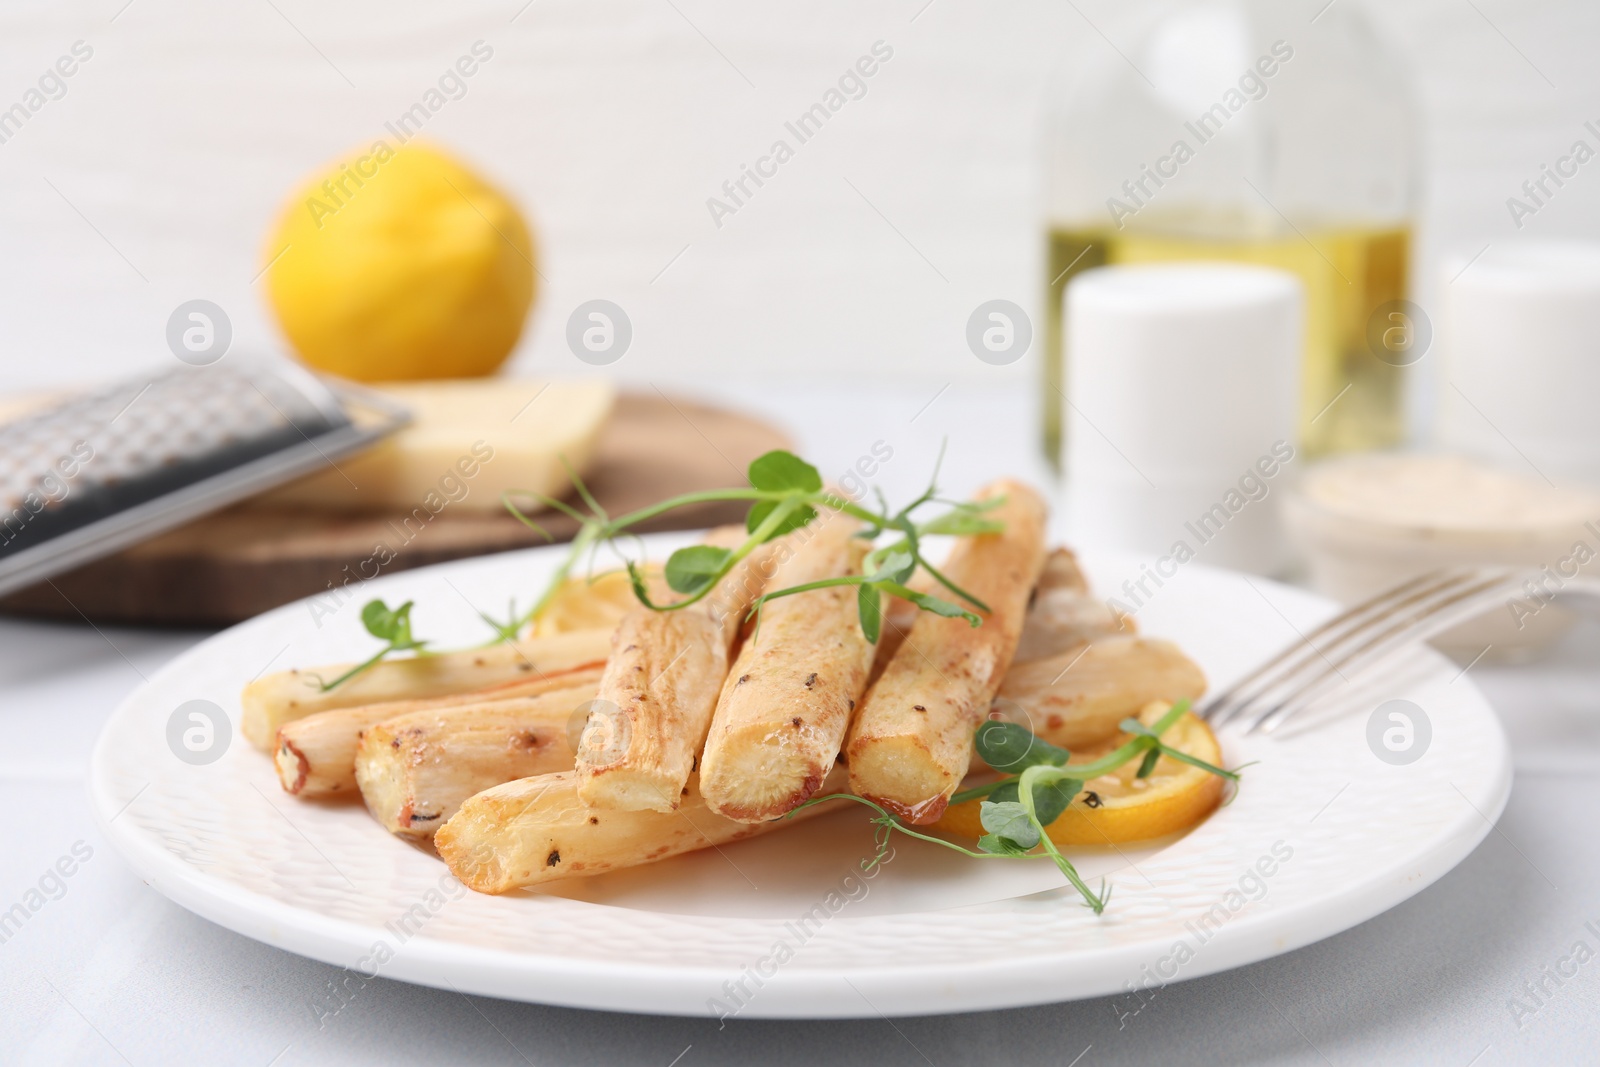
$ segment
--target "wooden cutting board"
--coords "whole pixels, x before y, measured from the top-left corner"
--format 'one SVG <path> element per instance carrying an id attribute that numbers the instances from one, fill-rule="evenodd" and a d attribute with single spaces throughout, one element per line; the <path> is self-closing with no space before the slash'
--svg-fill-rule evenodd
<path id="1" fill-rule="evenodd" d="M 0 612 L 15 615 L 171 626 L 218 626 L 240 621 L 282 604 L 344 584 L 351 577 L 370 577 L 455 559 L 544 544 L 544 540 L 508 514 L 441 511 L 425 525 L 402 525 L 403 515 L 318 513 L 267 509 L 246 504 L 213 514 L 121 552 L 0 599 Z M 745 485 L 743 473 L 751 459 L 771 449 L 791 447 L 781 432 L 751 417 L 657 394 L 624 394 L 604 431 L 587 483 L 601 505 L 613 516 L 682 493 Z M 697 528 L 742 520 L 746 506 L 736 503 L 689 506 L 638 528 L 644 531 Z M 559 540 L 570 540 L 578 523 L 555 512 L 545 512 L 537 520 Z"/>

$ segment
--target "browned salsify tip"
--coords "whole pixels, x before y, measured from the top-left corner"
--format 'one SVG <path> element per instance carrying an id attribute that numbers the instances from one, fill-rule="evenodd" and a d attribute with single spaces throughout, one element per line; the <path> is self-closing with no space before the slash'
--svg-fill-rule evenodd
<path id="1" fill-rule="evenodd" d="M 282 743 L 281 750 L 283 754 L 294 757 L 296 767 L 295 778 L 293 782 L 285 785 L 285 790 L 292 795 L 300 793 L 304 787 L 309 773 L 309 762 L 304 754 L 293 746 L 286 738 Z"/>

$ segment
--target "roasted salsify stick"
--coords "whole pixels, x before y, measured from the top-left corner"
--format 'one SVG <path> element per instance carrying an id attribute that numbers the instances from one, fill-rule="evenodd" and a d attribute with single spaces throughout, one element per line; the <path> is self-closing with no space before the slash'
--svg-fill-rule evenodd
<path id="1" fill-rule="evenodd" d="M 467 692 L 425 699 L 392 701 L 324 711 L 285 724 L 279 730 L 273 758 L 284 790 L 305 799 L 355 794 L 357 787 L 354 765 L 360 733 L 379 722 L 410 713 L 527 697 L 584 684 L 597 685 L 604 661 L 596 661 L 566 670 Z M 523 775 L 507 774 L 502 781 Z"/>
<path id="2" fill-rule="evenodd" d="M 936 821 L 969 766 L 974 731 L 987 714 L 1016 649 L 1030 593 L 1043 566 L 1046 507 L 1038 495 L 1025 485 L 1004 479 L 985 488 L 976 499 L 1003 501 L 985 514 L 1003 524 L 1002 532 L 960 538 L 942 569 L 948 579 L 988 606 L 981 626 L 974 628 L 965 620 L 924 613 L 915 623 L 882 675 L 865 694 L 845 749 L 852 790 L 915 823 Z"/>
<path id="3" fill-rule="evenodd" d="M 782 816 L 812 796 L 834 764 L 851 718 L 865 687 L 875 651 L 862 632 L 854 585 L 813 590 L 769 601 L 762 608 L 757 630 L 745 643 L 722 688 L 701 761 L 699 784 L 709 809 L 729 819 L 753 824 Z M 858 520 L 832 511 L 813 521 L 810 537 L 776 568 L 769 586 L 783 589 L 857 573 L 869 545 L 855 535 L 863 528 Z"/>
<path id="4" fill-rule="evenodd" d="M 363 734 L 355 759 L 355 775 L 368 808 L 383 827 L 399 835 L 421 839 L 431 837 L 466 799 L 486 788 L 524 777 L 571 770 L 574 759 L 573 719 L 596 692 L 597 680 L 533 696 L 413 712 L 376 723 Z"/>
<path id="5" fill-rule="evenodd" d="M 1079 647 L 1083 642 L 1112 634 L 1132 635 L 1137 632 L 1133 619 L 1117 612 L 1092 595 L 1074 553 L 1065 547 L 1057 547 L 1050 552 L 1031 597 L 1020 640 L 1014 658 L 1015 663 L 1038 659 Z"/>
<path id="6" fill-rule="evenodd" d="M 351 665 L 337 664 L 310 671 L 291 670 L 268 675 L 249 684 L 242 693 L 241 733 L 260 750 L 272 752 L 278 729 L 288 722 L 323 711 L 389 701 L 443 696 L 540 676 L 606 660 L 610 650 L 610 632 L 591 630 L 520 640 L 486 648 L 382 661 L 330 690 L 322 691 L 322 680 L 338 679 Z"/>
<path id="7" fill-rule="evenodd" d="M 582 802 L 575 772 L 567 772 L 527 778 L 490 788 L 466 800 L 434 837 L 435 847 L 454 875 L 474 891 L 497 894 L 577 875 L 590 875 L 645 864 L 706 847 L 719 846 L 784 827 L 843 802 L 813 805 L 788 818 L 757 824 L 734 822 L 708 810 L 699 791 L 697 776 L 689 777 L 677 810 L 664 812 L 593 807 Z M 843 789 L 847 777 L 842 767 L 834 769 L 822 787 L 829 793 Z"/>
<path id="8" fill-rule="evenodd" d="M 641 605 L 625 614 L 613 637 L 613 649 L 599 686 L 595 707 L 580 738 L 576 765 L 577 787 L 586 804 L 607 808 L 669 812 L 676 808 L 702 747 L 729 664 L 731 646 L 751 602 L 761 593 L 769 559 L 780 541 L 756 547 L 705 599 L 684 609 L 660 612 Z M 707 544 L 739 545 L 746 535 L 742 527 L 725 527 L 711 532 Z"/>

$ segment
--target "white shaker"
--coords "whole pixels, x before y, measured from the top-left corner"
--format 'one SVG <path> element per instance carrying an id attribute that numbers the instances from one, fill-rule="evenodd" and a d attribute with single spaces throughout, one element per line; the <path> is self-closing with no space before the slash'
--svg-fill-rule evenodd
<path id="1" fill-rule="evenodd" d="M 1600 243 L 1549 241 L 1492 249 L 1468 265 L 1447 263 L 1440 337 L 1443 368 L 1440 390 L 1439 437 L 1443 447 L 1540 475 L 1553 481 L 1600 485 Z"/>
<path id="2" fill-rule="evenodd" d="M 1298 459 L 1295 445 L 1303 335 L 1303 292 L 1298 278 L 1284 271 L 1238 264 L 1197 262 L 1104 267 L 1084 272 L 1071 282 L 1065 294 L 1066 343 L 1064 468 L 1069 529 L 1075 541 L 1089 548 L 1131 550 L 1154 557 L 1153 567 L 1168 578 L 1190 559 L 1267 575 L 1278 572 L 1287 560 L 1276 499 L 1287 486 Z"/>

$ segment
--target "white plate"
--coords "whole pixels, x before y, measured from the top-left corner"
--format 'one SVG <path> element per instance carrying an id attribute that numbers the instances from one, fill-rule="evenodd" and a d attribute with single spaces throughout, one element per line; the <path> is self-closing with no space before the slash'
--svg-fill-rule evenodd
<path id="1" fill-rule="evenodd" d="M 461 644 L 484 636 L 474 605 L 502 614 L 508 594 L 537 591 L 557 555 L 542 548 L 407 572 L 373 581 L 329 615 L 330 599 L 286 606 L 215 636 L 172 662 L 114 711 L 97 742 L 90 773 L 93 804 L 101 828 L 139 873 L 172 900 L 217 923 L 283 949 L 389 978 L 521 1000 L 652 1013 L 832 1017 L 967 1011 L 1082 998 L 1211 973 L 1276 955 L 1347 929 L 1417 893 L 1466 856 L 1487 833 L 1509 797 L 1510 767 L 1505 739 L 1492 711 L 1468 679 L 1435 653 L 1420 650 L 1407 667 L 1351 695 L 1355 711 L 1286 741 L 1223 734 L 1227 763 L 1254 761 L 1235 801 L 1186 836 L 1147 847 L 1073 853 L 1091 883 L 1105 877 L 1115 890 L 1103 918 L 1091 915 L 1049 862 L 978 862 L 903 838 L 894 859 L 871 881 L 853 878 L 857 862 L 872 851 L 865 811 L 849 810 L 752 841 L 541 891 L 489 898 L 453 885 L 435 856 L 387 836 L 358 805 L 299 803 L 281 792 L 268 759 L 238 737 L 239 689 L 262 671 L 361 657 L 372 648 L 356 617 L 365 598 L 414 599 L 418 635 Z M 1156 592 L 1137 617 L 1145 633 L 1176 639 L 1221 686 L 1334 610 L 1327 601 L 1272 583 L 1190 565 Z M 1421 759 L 1401 767 L 1379 760 L 1367 742 L 1369 712 L 1388 698 L 1407 698 L 1426 711 L 1433 734 Z M 217 703 L 232 717 L 232 742 L 213 764 L 190 766 L 168 748 L 168 723 L 180 705 L 195 698 Z M 1111 591 L 1141 574 L 1137 559 L 1091 560 L 1096 589 Z M 663 554 L 685 537 L 651 537 L 652 553 Z"/>

